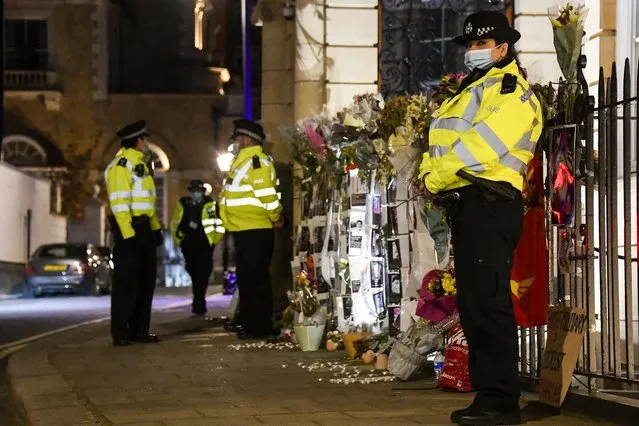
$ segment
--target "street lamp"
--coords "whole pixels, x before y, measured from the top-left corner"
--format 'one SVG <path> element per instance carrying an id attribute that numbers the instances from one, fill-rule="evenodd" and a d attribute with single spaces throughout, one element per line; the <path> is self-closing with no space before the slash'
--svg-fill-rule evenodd
<path id="1" fill-rule="evenodd" d="M 218 168 L 219 168 L 221 172 L 226 173 L 230 171 L 233 159 L 234 159 L 234 155 L 230 152 L 226 152 L 226 153 L 218 155 L 216 160 L 217 162 Z"/>

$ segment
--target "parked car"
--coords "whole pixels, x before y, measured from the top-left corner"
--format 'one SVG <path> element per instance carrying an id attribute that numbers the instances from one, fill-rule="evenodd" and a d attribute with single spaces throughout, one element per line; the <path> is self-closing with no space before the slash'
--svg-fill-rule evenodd
<path id="1" fill-rule="evenodd" d="M 60 293 L 78 293 L 98 296 L 110 292 L 112 285 L 112 269 L 111 265 L 94 245 L 90 244 L 64 243 L 60 244 L 49 244 L 38 247 L 31 258 L 25 265 L 24 273 L 25 279 L 23 292 L 25 297 L 38 297 L 45 294 Z"/>

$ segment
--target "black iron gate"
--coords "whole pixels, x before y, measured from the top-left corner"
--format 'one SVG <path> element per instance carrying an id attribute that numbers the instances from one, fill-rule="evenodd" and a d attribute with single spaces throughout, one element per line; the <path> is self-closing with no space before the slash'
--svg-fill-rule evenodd
<path id="1" fill-rule="evenodd" d="M 381 28 L 380 68 L 383 94 L 385 98 L 408 93 L 419 93 L 439 84 L 442 74 L 465 71 L 463 56 L 463 49 L 452 42 L 452 38 L 462 33 L 463 22 L 468 15 L 482 10 L 504 11 L 506 2 L 487 0 L 380 0 L 381 17 L 382 21 Z"/>
<path id="2" fill-rule="evenodd" d="M 575 372 L 576 383 L 581 383 L 586 391 L 616 391 L 628 385 L 639 385 L 639 343 L 638 332 L 639 291 L 637 285 L 639 270 L 637 259 L 639 187 L 637 176 L 637 154 L 639 150 L 639 122 L 636 115 L 639 93 L 631 93 L 633 74 L 639 82 L 639 68 L 632 69 L 627 59 L 622 72 L 623 78 L 619 91 L 616 64 L 612 65 L 610 77 L 605 78 L 604 69 L 600 68 L 597 97 L 588 95 L 588 88 L 584 79 L 581 85 L 586 95 L 579 100 L 583 113 L 574 113 L 578 117 L 576 128 L 574 222 L 568 227 L 552 226 L 548 229 L 551 258 L 551 282 L 550 303 L 586 309 L 589 320 L 589 326 Z M 521 376 L 537 379 L 545 338 L 545 327 L 521 330 Z M 562 254 L 562 247 L 570 248 Z"/>

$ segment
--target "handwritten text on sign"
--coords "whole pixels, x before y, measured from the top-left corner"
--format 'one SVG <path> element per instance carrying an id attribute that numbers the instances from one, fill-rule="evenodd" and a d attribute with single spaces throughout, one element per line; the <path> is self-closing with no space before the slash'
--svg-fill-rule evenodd
<path id="1" fill-rule="evenodd" d="M 548 324 L 548 335 L 541 367 L 541 375 L 539 389 L 539 398 L 541 402 L 556 407 L 560 407 L 570 386 L 579 351 L 583 341 L 584 334 L 588 327 L 588 319 L 584 310 L 579 308 L 550 307 L 549 311 Z"/>

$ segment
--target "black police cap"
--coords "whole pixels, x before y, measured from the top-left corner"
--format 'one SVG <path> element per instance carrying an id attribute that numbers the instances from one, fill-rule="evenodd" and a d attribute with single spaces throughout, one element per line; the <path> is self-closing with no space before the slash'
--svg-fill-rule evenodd
<path id="1" fill-rule="evenodd" d="M 460 45 L 464 45 L 469 42 L 484 39 L 494 39 L 500 42 L 508 42 L 513 44 L 519 40 L 521 36 L 519 32 L 511 27 L 507 18 L 504 14 L 497 12 L 485 11 L 472 14 L 467 17 L 464 23 L 463 34 L 454 38 L 453 42 Z"/>
<path id="2" fill-rule="evenodd" d="M 121 129 L 116 133 L 117 137 L 124 139 L 128 139 L 140 137 L 145 136 L 149 136 L 149 133 L 147 132 L 146 123 L 144 120 L 140 120 L 133 123 L 127 125 Z"/>
<path id="3" fill-rule="evenodd" d="M 205 191 L 204 182 L 201 180 L 191 180 L 187 189 L 190 191 Z"/>
<path id="4" fill-rule="evenodd" d="M 232 135 L 232 138 L 242 135 L 251 137 L 251 138 L 260 143 L 263 143 L 266 138 L 263 128 L 260 124 L 254 121 L 246 119 L 239 119 L 234 121 L 234 131 Z"/>

